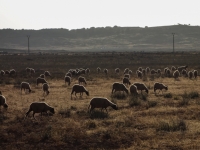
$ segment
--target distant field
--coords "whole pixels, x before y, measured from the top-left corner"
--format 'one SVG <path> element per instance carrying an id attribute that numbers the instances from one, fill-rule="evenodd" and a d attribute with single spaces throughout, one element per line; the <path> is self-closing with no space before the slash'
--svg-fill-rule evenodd
<path id="1" fill-rule="evenodd" d="M 199 63 L 200 53 L 130 53 L 126 52 L 116 53 L 74 53 L 59 55 L 55 54 L 35 55 L 24 56 L 20 55 L 0 55 L 0 70 L 6 70 L 15 69 L 18 75 L 11 77 L 5 76 L 0 78 L 0 90 L 7 100 L 8 107 L 7 111 L 1 107 L 0 114 L 0 145 L 2 149 L 47 149 L 128 149 L 200 149 L 200 123 L 199 125 L 200 117 L 199 111 L 200 99 L 200 82 L 199 77 L 191 79 L 181 77 L 175 80 L 172 76 L 168 77 L 156 75 L 155 76 L 149 75 L 141 79 L 137 78 L 135 73 L 138 67 L 146 68 L 148 66 L 152 69 L 160 69 L 162 70 L 166 67 L 188 65 L 188 70 L 195 69 L 199 71 L 200 67 Z M 131 83 L 137 82 L 141 82 L 145 83 L 149 90 L 149 94 L 142 92 L 138 98 L 128 94 L 119 93 L 111 94 L 113 82 L 122 82 L 124 68 L 130 68 L 133 72 L 130 79 Z M 89 75 L 83 75 L 86 79 L 88 83 L 86 87 L 90 94 L 88 97 L 84 93 L 81 98 L 78 93 L 76 99 L 74 94 L 71 101 L 71 91 L 73 84 L 78 83 L 77 76 L 73 76 L 71 86 L 65 85 L 64 80 L 65 73 L 70 69 L 75 69 L 78 68 L 90 68 L 91 72 Z M 96 109 L 92 117 L 87 113 L 89 102 L 92 97 L 106 97 L 118 105 L 119 110 L 108 109 L 108 115 L 105 111 L 101 113 L 100 109 Z M 55 108 L 55 115 L 51 116 L 45 116 L 35 115 L 37 121 L 33 120 L 32 113 L 24 121 L 24 115 L 28 110 L 30 104 L 36 101 L 45 101 L 51 106 Z M 36 86 L 36 78 L 46 70 L 50 71 L 53 77 L 45 77 L 50 86 L 50 94 L 47 96 L 43 96 L 42 85 Z M 22 81 L 26 81 L 30 83 L 33 92 L 29 94 L 21 93 L 18 86 Z M 158 94 L 153 93 L 153 86 L 154 82 L 161 82 L 168 86 L 168 91 L 164 90 Z M 26 67 L 33 67 L 36 71 L 34 77 L 30 77 L 25 70 Z M 101 73 L 97 75 L 96 68 L 108 68 L 108 75 Z M 116 75 L 113 70 L 120 67 L 120 74 Z"/>

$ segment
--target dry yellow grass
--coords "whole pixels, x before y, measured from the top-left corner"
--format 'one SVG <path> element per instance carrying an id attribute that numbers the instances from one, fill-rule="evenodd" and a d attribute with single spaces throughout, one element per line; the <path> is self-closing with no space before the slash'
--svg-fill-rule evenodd
<path id="1" fill-rule="evenodd" d="M 0 89 L 5 97 L 7 98 L 8 110 L 1 109 L 0 117 L 1 125 L 1 132 L 0 141 L 2 149 L 9 149 L 13 148 L 20 149 L 36 149 L 40 147 L 47 149 L 76 148 L 74 149 L 125 149 L 123 148 L 132 149 L 199 149 L 200 146 L 199 141 L 200 138 L 199 111 L 200 98 L 190 99 L 188 104 L 184 105 L 179 105 L 182 100 L 182 96 L 185 92 L 189 93 L 195 91 L 200 94 L 200 80 L 190 80 L 181 76 L 177 82 L 172 78 L 156 78 L 151 82 L 148 77 L 144 83 L 150 88 L 146 100 L 138 99 L 142 102 L 137 106 L 130 107 L 129 104 L 130 95 L 124 99 L 111 98 L 112 83 L 117 81 L 121 83 L 122 75 L 118 78 L 102 77 L 93 77 L 93 81 L 89 80 L 86 86 L 91 95 L 86 97 L 85 92 L 81 98 L 77 93 L 77 99 L 74 95 L 71 101 L 71 89 L 73 84 L 78 83 L 77 79 L 73 78 L 71 86 L 65 85 L 64 80 L 58 79 L 47 79 L 50 86 L 50 94 L 44 97 L 41 84 L 38 87 L 34 84 L 30 84 L 33 92 L 29 94 L 21 93 L 20 89 L 12 87 L 14 85 L 1 85 Z M 106 113 L 94 112 L 101 117 L 95 116 L 91 117 L 87 112 L 89 102 L 92 97 L 106 97 L 118 103 L 119 110 L 108 109 L 108 116 Z M 51 106 L 55 108 L 56 114 L 49 117 L 36 114 L 37 121 L 34 121 L 31 115 L 23 121 L 24 115 L 28 110 L 30 104 L 36 101 L 45 101 Z M 159 130 L 162 122 L 170 124 L 178 122 L 176 120 L 182 120 L 186 126 L 185 130 L 166 131 L 166 128 Z M 161 92 L 156 95 L 153 91 L 153 85 L 155 81 L 162 82 L 168 86 L 170 90 Z M 143 82 L 142 80 L 132 77 L 130 82 Z M 149 101 L 153 101 L 157 104 L 151 107 L 147 106 Z M 172 97 L 168 98 L 163 97 L 168 93 L 171 93 Z M 86 79 L 89 77 L 85 75 Z"/>

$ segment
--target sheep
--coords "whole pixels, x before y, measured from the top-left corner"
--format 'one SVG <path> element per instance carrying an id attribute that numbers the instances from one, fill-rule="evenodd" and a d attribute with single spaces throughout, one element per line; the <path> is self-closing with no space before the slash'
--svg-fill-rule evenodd
<path id="1" fill-rule="evenodd" d="M 45 71 L 44 74 L 46 76 L 50 76 L 51 78 L 51 75 L 49 71 Z"/>
<path id="2" fill-rule="evenodd" d="M 142 72 L 138 70 L 137 71 L 137 76 L 138 78 L 142 78 L 143 76 Z"/>
<path id="3" fill-rule="evenodd" d="M 95 97 L 90 100 L 90 105 L 89 103 L 88 110 L 90 114 L 95 108 L 101 108 L 101 112 L 104 108 L 105 109 L 107 113 L 108 113 L 106 108 L 110 106 L 111 107 L 116 110 L 118 109 L 117 105 L 112 102 L 106 98 L 100 97 Z M 90 107 L 90 111 L 89 109 Z"/>
<path id="4" fill-rule="evenodd" d="M 13 69 L 12 68 L 9 72 L 10 77 L 11 76 L 16 74 L 16 71 Z"/>
<path id="5" fill-rule="evenodd" d="M 71 77 L 69 76 L 65 76 L 64 81 L 65 79 L 65 86 L 67 81 L 68 82 L 68 86 L 70 86 L 71 82 Z"/>
<path id="6" fill-rule="evenodd" d="M 145 77 L 146 74 L 146 70 L 144 69 L 142 69 L 142 73 Z"/>
<path id="7" fill-rule="evenodd" d="M 145 84 L 143 83 L 134 83 L 133 86 L 134 84 L 137 88 L 137 90 L 141 90 L 142 93 L 142 90 L 146 90 L 145 91 L 148 95 L 148 90 Z"/>
<path id="8" fill-rule="evenodd" d="M 101 72 L 101 68 L 97 67 L 97 73 L 100 73 Z"/>
<path id="9" fill-rule="evenodd" d="M 88 74 L 90 73 L 90 69 L 88 67 L 86 70 L 87 75 Z"/>
<path id="10" fill-rule="evenodd" d="M 33 74 L 35 74 L 35 69 L 31 68 L 30 67 L 30 72 L 31 76 Z"/>
<path id="11" fill-rule="evenodd" d="M 153 75 L 157 73 L 157 70 L 156 72 L 153 68 L 150 73 L 152 74 L 150 75 Z"/>
<path id="12" fill-rule="evenodd" d="M 114 84 L 113 82 L 112 94 L 114 90 L 114 92 L 119 91 L 124 91 L 128 94 L 129 93 L 127 88 L 126 87 L 123 83 L 115 82 Z"/>
<path id="13" fill-rule="evenodd" d="M 124 73 L 124 74 L 128 74 L 129 72 L 129 68 L 125 68 Z"/>
<path id="14" fill-rule="evenodd" d="M 133 83 L 130 87 L 130 93 L 134 95 L 138 95 L 137 86 L 136 87 Z"/>
<path id="15" fill-rule="evenodd" d="M 171 71 L 172 70 L 168 69 L 166 70 L 166 74 L 169 78 L 170 77 Z"/>
<path id="16" fill-rule="evenodd" d="M 189 79 L 192 79 L 193 75 L 193 72 L 192 71 L 188 71 L 188 75 Z"/>
<path id="17" fill-rule="evenodd" d="M 32 69 L 28 67 L 25 69 L 27 73 L 30 73 L 30 69 Z"/>
<path id="18" fill-rule="evenodd" d="M 142 72 L 142 67 L 139 67 L 138 70 Z"/>
<path id="19" fill-rule="evenodd" d="M 30 94 L 31 90 L 30 85 L 28 82 L 22 82 L 20 86 L 21 92 L 22 94 L 22 90 L 23 88 L 26 93 L 26 89 L 28 89 Z"/>
<path id="20" fill-rule="evenodd" d="M 195 79 L 196 79 L 198 75 L 198 71 L 196 70 L 194 70 L 193 73 Z"/>
<path id="21" fill-rule="evenodd" d="M 4 76 L 5 74 L 4 70 L 1 70 L 0 74 L 2 75 L 0 76 Z"/>
<path id="22" fill-rule="evenodd" d="M 184 69 L 186 70 L 188 68 L 187 64 L 186 66 L 180 66 L 176 69 L 180 72 Z"/>
<path id="23" fill-rule="evenodd" d="M 0 95 L 0 106 L 3 106 L 4 108 L 8 108 L 8 106 L 6 102 L 6 98 L 2 95 Z"/>
<path id="24" fill-rule="evenodd" d="M 180 72 L 177 70 L 175 70 L 173 74 L 173 76 L 176 80 L 180 75 Z"/>
<path id="25" fill-rule="evenodd" d="M 50 92 L 49 91 L 49 85 L 46 83 L 44 83 L 42 87 L 42 88 L 45 94 L 46 91 L 47 96 Z"/>
<path id="26" fill-rule="evenodd" d="M 119 68 L 116 68 L 115 71 L 116 74 L 119 74 L 120 70 Z"/>
<path id="27" fill-rule="evenodd" d="M 150 70 L 150 68 L 148 66 L 146 69 L 146 73 L 149 74 Z"/>
<path id="28" fill-rule="evenodd" d="M 89 96 L 89 92 L 83 85 L 75 84 L 74 84 L 72 88 L 71 97 L 72 100 L 72 95 L 75 91 L 75 95 L 77 98 L 76 93 L 80 93 L 80 96 L 84 95 L 83 94 L 84 91 L 88 97 Z"/>
<path id="29" fill-rule="evenodd" d="M 44 74 L 40 74 L 40 76 L 38 77 L 45 78 L 45 75 Z"/>
<path id="30" fill-rule="evenodd" d="M 108 69 L 104 69 L 104 71 L 103 71 L 105 74 L 106 76 L 108 73 Z"/>
<path id="31" fill-rule="evenodd" d="M 53 115 L 55 113 L 54 108 L 48 105 L 47 103 L 43 102 L 34 102 L 32 103 L 31 103 L 28 111 L 25 116 L 25 119 L 32 110 L 33 112 L 33 118 L 36 120 L 34 116 L 35 113 L 41 113 L 41 117 L 43 112 L 47 113 L 47 111 L 50 111 Z"/>
<path id="32" fill-rule="evenodd" d="M 86 79 L 84 77 L 80 76 L 79 76 L 78 80 L 79 84 L 83 83 L 87 84 Z"/>
<path id="33" fill-rule="evenodd" d="M 188 76 L 187 73 L 187 72 L 184 68 L 181 72 L 182 75 L 186 77 Z"/>
<path id="34" fill-rule="evenodd" d="M 124 77 L 128 78 L 129 80 L 130 78 L 130 74 L 125 74 Z"/>
<path id="35" fill-rule="evenodd" d="M 72 73 L 70 72 L 68 72 L 64 75 L 67 76 L 72 77 Z"/>
<path id="36" fill-rule="evenodd" d="M 172 66 L 171 69 L 173 71 L 177 70 L 176 67 Z"/>
<path id="37" fill-rule="evenodd" d="M 9 75 L 10 73 L 7 69 L 5 72 L 5 75 Z"/>
<path id="38" fill-rule="evenodd" d="M 43 84 L 48 82 L 43 78 L 39 77 L 36 79 L 36 83 L 38 87 L 38 84 L 42 83 Z"/>
<path id="39" fill-rule="evenodd" d="M 86 74 L 86 70 L 81 68 L 80 70 L 80 74 Z"/>
<path id="40" fill-rule="evenodd" d="M 128 73 L 129 74 L 131 75 L 132 74 L 132 70 L 129 70 Z"/>
<path id="41" fill-rule="evenodd" d="M 167 67 L 165 68 L 164 69 L 164 74 L 167 75 L 167 70 L 170 68 Z"/>
<path id="42" fill-rule="evenodd" d="M 159 92 L 162 91 L 162 93 L 164 92 L 161 90 L 164 90 L 162 89 L 168 90 L 168 86 L 167 86 L 162 83 L 160 83 L 156 82 L 155 84 L 154 82 L 154 91 L 156 94 L 156 90 L 159 90 Z"/>
<path id="43" fill-rule="evenodd" d="M 131 84 L 129 80 L 129 78 L 124 77 L 123 80 L 123 84 L 124 84 L 127 85 L 125 84 L 130 85 Z"/>

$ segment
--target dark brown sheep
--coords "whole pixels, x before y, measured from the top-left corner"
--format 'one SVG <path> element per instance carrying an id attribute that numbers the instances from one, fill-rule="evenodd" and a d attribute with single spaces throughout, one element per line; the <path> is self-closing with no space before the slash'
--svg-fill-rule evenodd
<path id="1" fill-rule="evenodd" d="M 43 84 L 48 82 L 43 78 L 39 77 L 36 79 L 36 83 L 38 87 L 38 84 L 42 83 Z"/>
<path id="2" fill-rule="evenodd" d="M 144 83 L 134 83 L 133 86 L 134 84 L 137 88 L 137 90 L 140 90 L 142 92 L 144 89 L 145 91 L 148 95 L 148 89 Z"/>
<path id="3" fill-rule="evenodd" d="M 90 113 L 96 108 L 101 108 L 101 112 L 104 108 L 105 109 L 107 113 L 108 113 L 106 108 L 110 106 L 111 107 L 116 110 L 118 109 L 117 105 L 112 102 L 106 98 L 99 97 L 95 97 L 91 99 L 90 102 L 89 106 L 88 105 L 88 110 Z M 90 107 L 91 106 L 91 109 Z M 89 109 L 90 108 L 90 111 Z"/>
<path id="4" fill-rule="evenodd" d="M 30 84 L 27 82 L 22 82 L 20 86 L 21 92 L 22 94 L 22 88 L 26 93 L 27 88 L 29 93 L 31 92 Z"/>
<path id="5" fill-rule="evenodd" d="M 71 83 L 71 77 L 69 76 L 65 76 L 64 81 L 65 79 L 65 85 L 66 83 L 67 81 L 68 83 L 68 87 Z"/>
<path id="6" fill-rule="evenodd" d="M 128 94 L 129 93 L 127 88 L 126 87 L 123 83 L 116 82 L 114 83 L 113 84 L 112 88 L 113 86 L 112 91 L 112 93 L 118 91 L 124 91 Z"/>
<path id="7" fill-rule="evenodd" d="M 164 92 L 161 90 L 164 90 L 162 89 L 168 90 L 168 86 L 167 86 L 162 83 L 160 83 L 156 82 L 155 84 L 154 82 L 154 91 L 156 94 L 156 90 L 159 90 L 159 92 L 162 91 L 162 93 Z"/>
<path id="8" fill-rule="evenodd" d="M 49 85 L 46 83 L 44 83 L 42 88 L 45 94 L 46 92 L 47 96 L 50 92 L 49 91 Z"/>
<path id="9" fill-rule="evenodd" d="M 84 95 L 83 94 L 84 91 L 88 97 L 89 96 L 89 92 L 83 85 L 75 84 L 74 84 L 72 88 L 71 97 L 72 100 L 72 95 L 75 91 L 75 95 L 76 97 L 76 93 L 80 93 L 80 96 Z"/>

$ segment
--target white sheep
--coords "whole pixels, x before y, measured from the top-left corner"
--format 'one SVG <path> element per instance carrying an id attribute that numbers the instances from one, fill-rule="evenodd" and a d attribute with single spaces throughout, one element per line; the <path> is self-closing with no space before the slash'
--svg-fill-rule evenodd
<path id="1" fill-rule="evenodd" d="M 113 84 L 112 88 L 113 86 L 112 90 L 112 94 L 114 90 L 114 92 L 119 91 L 125 91 L 128 95 L 128 90 L 124 84 L 122 83 L 117 82 L 113 83 Z"/>
<path id="2" fill-rule="evenodd" d="M 129 80 L 129 78 L 124 77 L 123 80 L 123 84 L 128 85 L 130 85 L 131 84 Z"/>
<path id="3" fill-rule="evenodd" d="M 45 71 L 44 74 L 46 76 L 50 76 L 51 78 L 51 75 L 49 71 Z"/>
<path id="4" fill-rule="evenodd" d="M 136 89 L 139 90 L 142 92 L 144 89 L 145 91 L 148 95 L 148 90 L 145 84 L 143 83 L 137 83 L 137 82 L 132 85 L 134 85 L 138 88 Z"/>
<path id="5" fill-rule="evenodd" d="M 187 64 L 186 66 L 180 66 L 176 69 L 180 72 L 184 69 L 186 70 L 188 68 Z"/>
<path id="6" fill-rule="evenodd" d="M 47 111 L 50 111 L 53 115 L 55 113 L 54 108 L 48 105 L 47 103 L 43 102 L 34 102 L 32 103 L 31 103 L 28 111 L 25 116 L 25 119 L 32 110 L 33 112 L 33 118 L 36 120 L 34 116 L 35 113 L 41 113 L 41 117 L 43 112 L 47 113 Z"/>
<path id="7" fill-rule="evenodd" d="M 180 75 L 180 72 L 177 70 L 175 70 L 173 74 L 173 76 L 176 80 Z"/>
<path id="8" fill-rule="evenodd" d="M 96 108 L 101 108 L 101 112 L 104 108 L 105 109 L 107 113 L 108 113 L 106 108 L 110 106 L 111 107 L 116 110 L 118 109 L 117 105 L 112 102 L 106 98 L 99 97 L 95 97 L 91 99 L 90 102 L 89 107 L 88 105 L 88 110 L 90 113 Z M 90 111 L 89 109 L 90 107 Z"/>
<path id="9" fill-rule="evenodd" d="M 9 75 L 10 73 L 10 71 L 6 70 L 5 71 L 5 75 Z"/>
<path id="10" fill-rule="evenodd" d="M 156 90 L 159 90 L 159 92 L 162 91 L 162 93 L 164 92 L 161 90 L 164 90 L 162 89 L 168 90 L 168 86 L 167 86 L 162 83 L 160 83 L 156 82 L 155 84 L 154 82 L 154 91 L 156 94 Z"/>
<path id="11" fill-rule="evenodd" d="M 85 77 L 79 76 L 78 80 L 79 84 L 83 83 L 87 84 Z"/>
<path id="12" fill-rule="evenodd" d="M 27 82 L 22 82 L 20 86 L 21 92 L 22 94 L 22 88 L 26 93 L 27 88 L 29 90 L 29 94 L 31 92 L 31 88 L 29 83 Z"/>
<path id="13" fill-rule="evenodd" d="M 116 68 L 115 71 L 116 74 L 119 74 L 120 70 L 119 68 Z"/>
<path id="14" fill-rule="evenodd" d="M 188 76 L 191 80 L 193 76 L 193 72 L 192 71 L 188 71 Z"/>
<path id="15" fill-rule="evenodd" d="M 65 76 L 64 81 L 65 79 L 65 85 L 67 81 L 69 86 L 71 83 L 71 77 L 69 76 Z"/>
<path id="16" fill-rule="evenodd" d="M 130 86 L 130 93 L 134 95 L 138 95 L 137 87 L 133 84 Z"/>
<path id="17" fill-rule="evenodd" d="M 106 76 L 108 73 L 108 69 L 104 69 L 104 71 L 103 71 L 105 74 Z"/>
<path id="18" fill-rule="evenodd" d="M 84 91 L 88 97 L 89 96 L 89 92 L 83 85 L 75 84 L 74 84 L 72 88 L 71 97 L 72 100 L 72 95 L 75 91 L 75 95 L 76 97 L 76 93 L 80 93 L 80 96 L 84 95 L 83 94 Z"/>
<path id="19" fill-rule="evenodd" d="M 193 70 L 194 78 L 196 79 L 198 75 L 198 71 L 197 70 Z"/>
<path id="20" fill-rule="evenodd" d="M 97 67 L 97 73 L 100 73 L 101 72 L 101 68 L 99 67 Z"/>
<path id="21" fill-rule="evenodd" d="M 38 84 L 42 83 L 43 84 L 48 82 L 43 78 L 39 77 L 36 79 L 36 83 L 38 87 Z"/>
<path id="22" fill-rule="evenodd" d="M 6 102 L 6 98 L 2 95 L 0 95 L 0 106 L 3 106 L 4 108 L 8 108 L 8 106 Z"/>
<path id="23" fill-rule="evenodd" d="M 42 87 L 42 88 L 45 94 L 46 91 L 47 96 L 50 92 L 49 91 L 49 85 L 46 83 L 44 83 Z"/>

